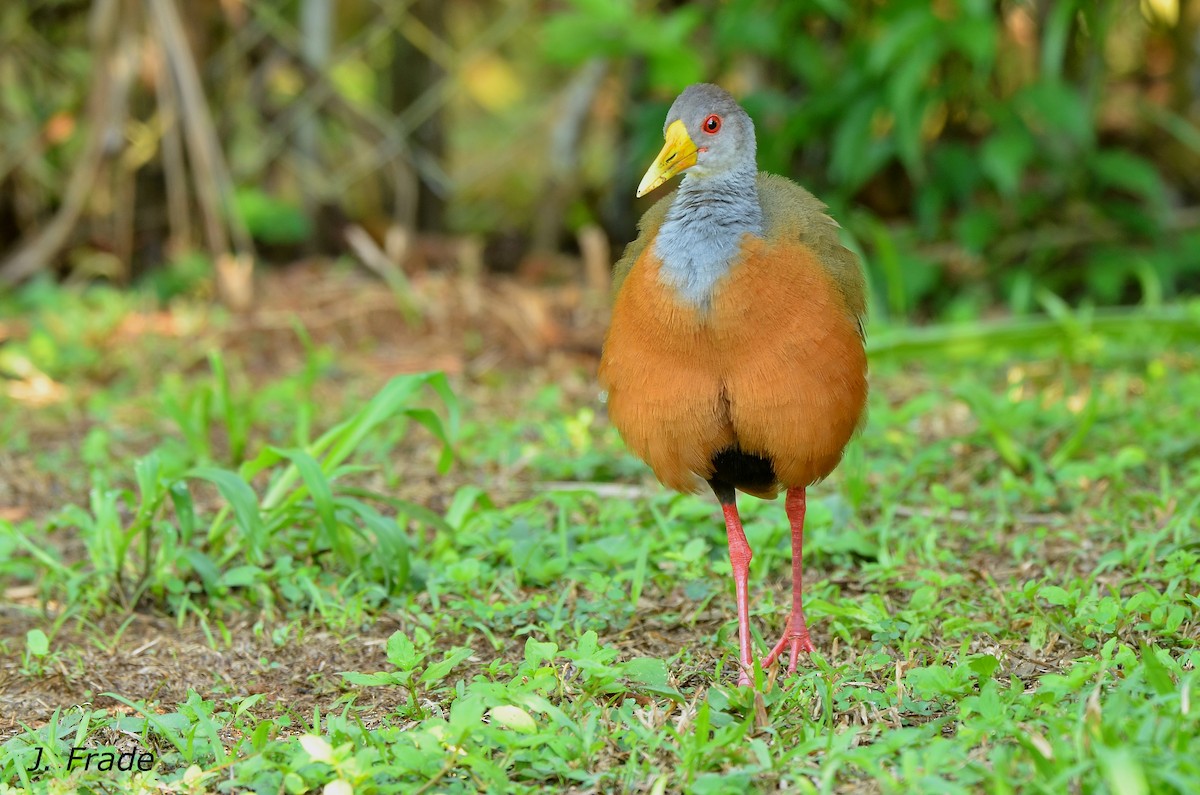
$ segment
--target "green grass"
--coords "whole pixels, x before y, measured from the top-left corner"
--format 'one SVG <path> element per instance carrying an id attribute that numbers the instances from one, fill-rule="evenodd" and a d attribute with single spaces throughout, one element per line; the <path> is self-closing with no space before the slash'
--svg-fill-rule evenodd
<path id="1" fill-rule="evenodd" d="M 300 333 L 293 367 L 255 369 L 253 350 L 216 353 L 220 316 L 197 320 L 198 334 L 104 343 L 142 299 L 97 291 L 23 294 L 14 300 L 28 332 L 0 348 L 9 385 L 37 369 L 65 387 L 66 400 L 40 407 L 0 396 L 6 490 L 24 497 L 28 515 L 0 520 L 0 585 L 16 597 L 0 614 L 0 710 L 14 721 L 0 746 L 0 790 L 89 791 L 428 792 L 1030 792 L 1189 793 L 1200 788 L 1199 624 L 1200 560 L 1200 360 L 1196 306 L 1092 319 L 1069 311 L 1046 323 L 975 324 L 926 332 L 874 329 L 871 420 L 834 477 L 811 491 L 806 551 L 806 608 L 818 650 L 795 676 L 759 671 L 753 691 L 735 688 L 736 632 L 723 527 L 711 498 L 673 495 L 654 485 L 605 421 L 589 373 L 522 372 L 453 384 L 437 374 L 378 378 Z M 759 650 L 780 631 L 787 612 L 788 536 L 781 505 L 742 498 L 752 561 L 752 618 Z M 68 765 L 72 747 L 151 751 L 153 770 L 130 773 Z M 34 778 L 25 771 L 39 747 L 48 771 Z M 179 304 L 175 317 L 203 311 Z"/>

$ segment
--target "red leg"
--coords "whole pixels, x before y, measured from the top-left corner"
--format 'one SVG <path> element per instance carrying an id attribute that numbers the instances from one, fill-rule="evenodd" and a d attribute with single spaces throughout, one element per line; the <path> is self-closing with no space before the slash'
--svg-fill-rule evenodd
<path id="1" fill-rule="evenodd" d="M 803 530 L 806 506 L 805 489 L 801 487 L 788 489 L 785 505 L 791 528 L 792 542 L 792 608 L 784 634 L 762 663 L 764 669 L 777 659 L 786 646 L 790 646 L 790 658 L 788 672 L 795 673 L 797 664 L 797 658 L 800 651 L 811 652 L 816 651 L 810 638 L 802 606 L 802 580 Z"/>
<path id="2" fill-rule="evenodd" d="M 726 524 L 729 551 L 735 586 L 739 631 L 740 661 L 739 686 L 747 686 L 751 684 L 750 673 L 753 669 L 749 620 L 748 583 L 749 564 L 752 557 L 752 551 L 748 544 L 740 521 L 735 502 L 721 502 Z"/>

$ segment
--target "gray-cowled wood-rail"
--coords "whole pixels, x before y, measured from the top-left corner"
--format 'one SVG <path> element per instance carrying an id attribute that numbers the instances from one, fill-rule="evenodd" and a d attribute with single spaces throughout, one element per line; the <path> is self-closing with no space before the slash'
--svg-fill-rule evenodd
<path id="1" fill-rule="evenodd" d="M 735 585 L 740 647 L 739 685 L 749 685 L 752 665 L 747 572 L 752 555 L 736 509 L 736 490 L 770 500 L 783 491 L 792 540 L 793 605 L 781 638 L 762 661 L 766 668 L 787 648 L 791 673 L 801 651 L 813 651 L 802 605 L 802 551 L 806 488 L 830 474 L 863 418 L 868 389 L 864 346 L 865 284 L 857 257 L 840 243 L 837 226 L 819 200 L 788 179 L 757 171 L 755 130 L 752 120 L 727 92 L 711 84 L 689 86 L 671 105 L 664 127 L 665 145 L 637 189 L 640 197 L 683 171 L 680 186 L 649 209 L 615 270 L 617 292 L 598 376 L 608 392 L 608 414 L 630 449 L 645 461 L 664 485 L 683 492 L 697 492 L 706 481 L 722 506 Z"/>

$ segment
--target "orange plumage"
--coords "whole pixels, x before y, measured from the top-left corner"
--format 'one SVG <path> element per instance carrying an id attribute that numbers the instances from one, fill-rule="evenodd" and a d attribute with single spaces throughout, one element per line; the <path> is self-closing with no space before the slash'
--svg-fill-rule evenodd
<path id="1" fill-rule="evenodd" d="M 744 490 L 762 497 L 774 497 L 779 489 L 810 485 L 833 471 L 862 416 L 867 392 L 866 361 L 857 319 L 833 280 L 811 249 L 800 242 L 770 242 L 750 237 L 706 312 L 680 301 L 659 278 L 659 262 L 651 247 L 645 248 L 629 272 L 615 303 L 600 373 L 601 384 L 609 390 L 609 416 L 633 452 L 648 463 L 663 484 L 679 491 L 697 491 L 712 474 L 712 457 L 730 446 L 771 460 L 778 481 L 770 490 Z"/>

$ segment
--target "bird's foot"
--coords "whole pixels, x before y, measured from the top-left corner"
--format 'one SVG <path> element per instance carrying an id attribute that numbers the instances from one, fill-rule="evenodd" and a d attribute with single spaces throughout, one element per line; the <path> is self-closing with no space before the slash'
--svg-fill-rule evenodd
<path id="1" fill-rule="evenodd" d="M 816 650 L 811 640 L 803 612 L 798 610 L 792 612 L 788 621 L 787 627 L 780 640 L 763 660 L 761 664 L 764 669 L 772 665 L 786 647 L 790 650 L 788 673 L 795 673 L 797 666 L 797 659 L 800 652 L 812 653 Z"/>

